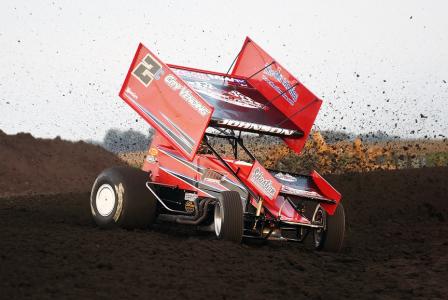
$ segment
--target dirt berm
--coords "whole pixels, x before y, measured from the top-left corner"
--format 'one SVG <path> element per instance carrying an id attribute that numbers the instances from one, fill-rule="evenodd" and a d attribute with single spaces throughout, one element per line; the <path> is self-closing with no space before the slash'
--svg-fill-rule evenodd
<path id="1" fill-rule="evenodd" d="M 113 154 L 108 152 L 99 146 L 95 146 L 84 142 L 70 142 L 57 138 L 52 140 L 46 139 L 37 139 L 27 133 L 20 133 L 16 135 L 8 135 L 0 130 L 0 197 L 11 195 L 50 194 L 72 192 L 81 192 L 88 191 L 99 172 L 111 165 L 124 164 Z"/>
<path id="2" fill-rule="evenodd" d="M 28 135 L 7 136 L 3 134 L 0 138 L 0 186 L 3 196 L 0 200 L 0 299 L 30 298 L 34 299 L 239 299 L 446 299 L 448 271 L 448 168 L 421 169 L 329 176 L 329 180 L 343 193 L 348 221 L 346 242 L 342 253 L 335 254 L 312 251 L 303 245 L 283 243 L 270 243 L 265 245 L 235 244 L 215 240 L 211 235 L 198 232 L 188 227 L 157 225 L 154 229 L 142 231 L 100 230 L 91 221 L 88 202 L 90 184 L 101 169 L 119 162 L 114 156 L 97 147 L 84 143 L 74 143 L 57 140 L 37 140 Z"/>

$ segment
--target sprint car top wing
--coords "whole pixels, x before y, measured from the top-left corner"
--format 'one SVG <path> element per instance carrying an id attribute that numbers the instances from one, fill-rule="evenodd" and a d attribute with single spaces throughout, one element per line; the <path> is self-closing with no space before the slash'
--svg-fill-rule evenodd
<path id="1" fill-rule="evenodd" d="M 302 150 L 318 112 L 322 102 L 261 48 L 248 37 L 238 55 L 231 74 L 226 74 L 166 64 L 140 43 L 119 95 L 179 150 L 187 158 L 192 160 L 200 144 L 207 127 L 220 127 L 252 132 L 281 136 L 290 148 L 297 152 Z"/>

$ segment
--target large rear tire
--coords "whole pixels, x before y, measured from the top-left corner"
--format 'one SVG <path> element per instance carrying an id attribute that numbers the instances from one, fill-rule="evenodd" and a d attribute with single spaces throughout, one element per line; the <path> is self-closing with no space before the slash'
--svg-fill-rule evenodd
<path id="1" fill-rule="evenodd" d="M 99 227 L 104 228 L 109 228 L 118 226 L 128 229 L 141 228 L 146 228 L 154 223 L 156 215 L 157 201 L 151 193 L 146 188 L 145 184 L 149 177 L 148 173 L 136 168 L 119 166 L 121 167 L 114 167 L 104 170 L 97 178 L 93 185 L 90 200 L 91 210 L 93 218 Z"/>
<path id="2" fill-rule="evenodd" d="M 214 210 L 214 229 L 216 237 L 220 239 L 231 241 L 239 243 L 242 241 L 244 221 L 243 223 L 243 208 L 241 198 L 239 193 L 234 191 L 225 191 L 221 192 L 220 196 L 217 200 Z"/>
<path id="3" fill-rule="evenodd" d="M 320 217 L 326 229 L 315 229 L 313 234 L 314 240 L 314 245 L 315 249 L 324 251 L 335 252 L 339 252 L 342 248 L 345 232 L 345 212 L 342 203 L 339 203 L 334 214 L 333 215 L 329 215 L 318 205 L 315 212 L 313 216 L 313 222 L 318 222 Z"/>

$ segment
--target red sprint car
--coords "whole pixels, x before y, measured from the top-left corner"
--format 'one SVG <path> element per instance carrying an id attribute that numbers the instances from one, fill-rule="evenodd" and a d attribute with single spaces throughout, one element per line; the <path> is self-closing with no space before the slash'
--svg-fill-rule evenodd
<path id="1" fill-rule="evenodd" d="M 311 232 L 315 248 L 320 250 L 339 251 L 342 246 L 345 228 L 345 215 L 340 193 L 315 171 L 308 175 L 303 175 L 265 169 L 244 144 L 244 139 L 260 140 L 258 147 L 264 147 L 261 135 L 279 136 L 297 154 L 302 150 L 321 105 L 322 101 L 310 91 L 250 38 L 246 38 L 242 48 L 226 74 L 163 63 L 155 54 L 140 43 L 120 92 L 120 97 L 156 130 L 141 169 L 126 167 L 114 167 L 104 170 L 93 184 L 90 201 L 93 218 L 100 227 L 146 228 L 159 220 L 191 225 L 214 232 L 218 239 L 240 242 L 244 239 L 278 240 L 304 242 Z"/>

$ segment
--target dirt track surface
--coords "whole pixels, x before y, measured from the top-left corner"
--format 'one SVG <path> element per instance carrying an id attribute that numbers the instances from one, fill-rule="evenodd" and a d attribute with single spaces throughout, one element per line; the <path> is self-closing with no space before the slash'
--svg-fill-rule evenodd
<path id="1" fill-rule="evenodd" d="M 348 220 L 346 242 L 342 253 L 336 254 L 313 252 L 303 245 L 272 242 L 266 245 L 236 244 L 214 240 L 210 233 L 196 232 L 193 228 L 159 224 L 151 231 L 99 230 L 90 218 L 88 189 L 83 192 L 62 193 L 63 187 L 57 187 L 53 195 L 8 196 L 0 199 L 0 299 L 24 298 L 79 299 L 129 299 L 134 298 L 205 299 L 260 298 L 283 299 L 398 299 L 438 299 L 446 299 L 448 271 L 448 168 L 434 168 L 334 176 L 327 178 L 342 192 Z M 11 176 L 1 178 L 3 187 L 9 185 Z M 115 158 L 105 157 L 103 163 L 113 163 Z M 80 181 L 87 186 L 87 179 L 79 174 Z M 85 159 L 76 153 L 67 157 Z M 45 173 L 41 173 L 40 182 L 46 182 Z M 90 155 L 101 155 L 90 149 Z M 64 172 L 60 171 L 59 176 L 64 177 Z M 102 160 L 98 157 L 92 163 Z M 80 164 L 76 159 L 71 163 Z M 92 146 L 85 145 L 81 149 Z"/>

